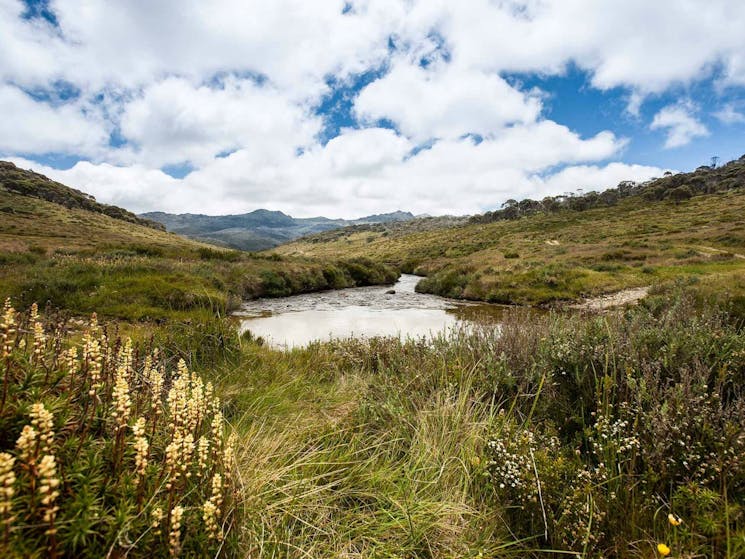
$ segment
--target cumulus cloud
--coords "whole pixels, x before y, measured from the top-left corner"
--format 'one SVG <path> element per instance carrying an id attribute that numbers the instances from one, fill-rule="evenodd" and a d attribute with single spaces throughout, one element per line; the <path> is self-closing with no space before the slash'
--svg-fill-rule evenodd
<path id="1" fill-rule="evenodd" d="M 362 119 L 371 120 L 387 119 L 393 121 L 408 136 L 420 141 L 432 138 L 455 138 L 469 133 L 487 136 L 509 124 L 531 122 L 537 118 L 541 109 L 540 101 L 534 96 L 518 91 L 497 75 L 477 71 L 468 72 L 441 61 L 425 68 L 418 64 L 407 61 L 398 61 L 387 74 L 364 88 L 355 101 L 355 110 Z"/>
<path id="2" fill-rule="evenodd" d="M 695 115 L 696 108 L 690 103 L 679 103 L 681 104 L 667 106 L 662 109 L 655 115 L 650 127 L 653 130 L 663 129 L 667 131 L 667 135 L 665 143 L 665 147 L 669 149 L 683 146 L 691 142 L 694 138 L 708 135 L 709 133 L 705 125 L 698 120 Z"/>
<path id="3" fill-rule="evenodd" d="M 671 85 L 698 79 L 719 64 L 727 68 L 723 81 L 731 84 L 745 79 L 745 67 L 742 54 L 745 50 L 745 36 L 741 31 L 745 21 L 745 4 L 726 0 L 695 2 L 629 0 L 620 4 L 611 0 L 557 0 L 501 2 L 475 0 L 467 3 L 444 3 L 449 17 L 444 18 L 443 32 L 453 46 L 453 54 L 463 65 L 502 71 L 558 73 L 562 71 L 570 61 L 591 72 L 593 84 L 600 88 L 626 86 L 643 93 L 661 92 Z"/>
<path id="4" fill-rule="evenodd" d="M 169 78 L 156 83 L 145 89 L 142 95 L 124 106 L 121 121 L 121 133 L 134 144 L 139 161 L 156 166 L 185 162 L 200 166 L 210 161 L 218 154 L 243 148 L 269 153 L 275 151 L 294 150 L 308 146 L 321 128 L 321 120 L 299 105 L 291 103 L 271 86 L 259 86 L 252 80 L 229 77 L 213 87 L 192 84 L 185 79 Z"/>
<path id="5" fill-rule="evenodd" d="M 52 6 L 59 24 L 59 30 L 38 19 L 28 20 L 20 18 L 26 7 L 18 0 L 0 0 L 0 30 L 9 29 L 0 48 L 0 76 L 33 86 L 60 77 L 94 90 L 115 83 L 131 88 L 149 84 L 165 75 L 174 74 L 197 79 L 225 71 L 250 72 L 271 77 L 273 81 L 296 97 L 306 97 L 325 88 L 324 78 L 329 74 L 342 75 L 363 70 L 383 59 L 387 52 L 387 37 L 402 9 L 374 5 L 343 14 L 344 1 L 312 3 L 301 0 L 266 2 L 255 0 L 215 0 L 209 3 L 186 1 L 177 4 L 157 0 L 144 5 L 93 0 L 85 3 L 77 0 L 56 0 Z M 19 62 L 32 56 L 37 65 L 30 68 Z"/>
<path id="6" fill-rule="evenodd" d="M 79 100 L 55 106 L 46 102 L 36 100 L 18 88 L 8 85 L 0 85 L 0 106 L 2 110 L 2 126 L 0 126 L 0 152 L 31 153 L 59 152 L 92 156 L 101 152 L 108 143 L 109 127 L 98 110 Z"/>
<path id="7" fill-rule="evenodd" d="M 512 197 L 539 197 L 564 191 L 570 179 L 581 181 L 577 186 L 602 189 L 616 184 L 623 178 L 644 178 L 661 173 L 660 169 L 615 163 L 610 166 L 584 166 L 588 162 L 603 161 L 623 148 L 624 141 L 606 132 L 584 139 L 563 126 L 545 121 L 524 126 L 512 127 L 493 138 L 479 142 L 470 137 L 437 141 L 430 148 L 417 151 L 411 141 L 390 129 L 376 128 L 344 131 L 324 146 L 317 145 L 300 155 L 277 154 L 270 162 L 245 149 L 215 160 L 181 179 L 175 179 L 161 172 L 136 165 L 126 167 L 82 162 L 67 170 L 61 171 L 24 162 L 23 167 L 31 166 L 57 180 L 78 186 L 104 200 L 114 202 L 137 211 L 160 209 L 167 211 L 221 214 L 249 211 L 258 207 L 270 207 L 298 216 L 322 215 L 348 217 L 390 211 L 399 207 L 418 213 L 471 213 L 498 206 L 504 199 Z M 566 174 L 573 166 L 583 170 L 579 175 Z M 552 171 L 558 166 L 564 166 L 564 171 Z"/>
<path id="8" fill-rule="evenodd" d="M 721 91 L 745 85 L 745 4 L 728 0 L 692 1 L 530 0 L 449 2 L 445 0 L 333 0 L 317 3 L 300 0 L 216 0 L 212 3 L 151 1 L 146 6 L 101 0 L 55 0 L 52 4 L 58 26 L 40 18 L 24 18 L 24 1 L 0 0 L 0 100 L 4 125 L 0 130 L 0 151 L 8 156 L 39 156 L 52 152 L 76 155 L 84 159 L 66 171 L 47 169 L 50 175 L 109 201 L 137 210 L 231 212 L 270 207 L 298 214 L 358 215 L 401 208 L 430 213 L 478 211 L 512 197 L 539 196 L 576 186 L 602 188 L 623 178 L 640 179 L 659 173 L 660 169 L 618 163 L 630 141 L 600 127 L 583 135 L 546 115 L 542 92 L 524 88 L 507 74 L 522 73 L 561 77 L 573 65 L 588 73 L 590 87 L 605 90 L 621 87 L 630 112 L 641 118 L 647 97 L 715 76 Z M 651 123 L 639 123 L 667 133 L 666 147 L 680 146 L 709 133 L 692 105 L 675 102 L 659 111 Z M 351 112 L 327 143 L 328 131 L 340 126 L 318 110 L 339 85 L 350 86 L 360 74 L 377 76 L 360 91 L 347 91 Z M 50 100 L 25 91 L 54 92 L 61 82 L 76 90 L 73 98 Z M 724 106 L 715 116 L 724 122 L 739 123 L 743 113 L 736 106 Z M 184 164 L 194 171 L 176 180 L 159 169 Z"/>

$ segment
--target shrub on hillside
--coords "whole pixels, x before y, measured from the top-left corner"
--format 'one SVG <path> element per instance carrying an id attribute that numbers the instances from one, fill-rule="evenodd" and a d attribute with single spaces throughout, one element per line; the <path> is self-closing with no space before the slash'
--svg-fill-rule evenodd
<path id="1" fill-rule="evenodd" d="M 166 370 L 161 352 L 133 347 L 131 340 L 112 339 L 94 316 L 81 335 L 68 331 L 66 322 L 44 321 L 34 305 L 27 315 L 16 313 L 7 299 L 0 320 L 2 391 L 0 402 L 0 525 L 3 556 L 66 557 L 97 556 L 163 557 L 219 555 L 230 535 L 234 514 L 234 451 L 232 438 L 226 438 L 221 404 L 211 383 L 205 382 L 181 361 L 175 370 Z"/>

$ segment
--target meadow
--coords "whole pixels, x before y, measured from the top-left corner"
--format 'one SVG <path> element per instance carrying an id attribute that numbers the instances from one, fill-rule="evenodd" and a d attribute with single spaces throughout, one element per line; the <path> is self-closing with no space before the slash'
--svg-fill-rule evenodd
<path id="1" fill-rule="evenodd" d="M 722 277 L 741 276 L 745 267 L 745 193 L 741 188 L 698 196 L 681 202 L 669 200 L 650 201 L 638 196 L 622 199 L 615 205 L 584 210 L 565 210 L 530 215 L 516 219 L 482 223 L 470 223 L 419 231 L 416 223 L 404 224 L 392 229 L 346 230 L 314 236 L 275 248 L 273 252 L 281 255 L 324 258 L 336 254 L 361 255 L 425 277 L 418 287 L 421 291 L 451 297 L 500 303 L 541 305 L 595 296 L 628 288 L 654 285 L 683 277 L 714 281 Z"/>
<path id="2" fill-rule="evenodd" d="M 516 220 L 431 226 L 414 233 L 402 225 L 376 232 L 353 230 L 311 239 L 272 253 L 243 253 L 193 242 L 132 221 L 0 190 L 0 295 L 7 296 L 0 323 L 2 402 L 0 409 L 0 548 L 4 557 L 500 558 L 516 557 L 745 558 L 745 302 L 741 247 L 745 198 L 738 190 L 638 206 L 638 200 L 624 200 L 614 207 L 533 215 Z M 653 287 L 638 306 L 599 313 L 554 308 L 541 314 L 514 306 L 500 325 L 450 331 L 428 340 L 346 339 L 280 352 L 239 331 L 230 313 L 243 299 L 393 281 L 401 270 L 427 272 L 423 289 L 458 297 L 545 303 L 641 285 Z"/>
<path id="3" fill-rule="evenodd" d="M 313 260 L 309 259 L 286 259 L 281 256 L 241 252 L 195 242 L 163 231 L 82 209 L 65 207 L 48 201 L 0 190 L 0 205 L 4 207 L 0 227 L 0 293 L 13 297 L 19 306 L 28 307 L 35 302 L 80 314 L 97 313 L 130 321 L 162 321 L 168 319 L 207 319 L 216 314 L 223 316 L 238 307 L 243 299 L 261 296 L 282 296 L 311 291 L 394 282 L 399 273 L 388 266 L 363 258 Z"/>
<path id="4" fill-rule="evenodd" d="M 745 334 L 737 321 L 688 285 L 649 296 L 641 306 L 604 315 L 553 312 L 541 315 L 513 309 L 501 327 L 449 332 L 431 340 L 349 339 L 281 353 L 237 335 L 233 326 L 221 319 L 212 324 L 210 354 L 184 363 L 178 349 L 189 346 L 172 331 L 127 340 L 127 332 L 116 324 L 61 322 L 60 316 L 15 315 L 6 307 L 2 326 L 6 401 L 1 413 L 5 546 L 18 556 L 101 556 L 103 549 L 112 556 L 387 557 L 658 557 L 670 549 L 673 557 L 745 557 L 745 403 L 741 395 L 745 365 Z M 219 514 L 206 504 L 219 492 Z M 225 431 L 215 431 L 215 416 L 225 423 Z"/>

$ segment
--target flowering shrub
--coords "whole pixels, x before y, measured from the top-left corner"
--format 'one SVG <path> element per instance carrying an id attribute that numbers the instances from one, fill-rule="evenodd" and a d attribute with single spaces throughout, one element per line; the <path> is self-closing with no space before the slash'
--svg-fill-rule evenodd
<path id="1" fill-rule="evenodd" d="M 82 335 L 67 331 L 65 323 L 44 323 L 35 304 L 27 315 L 18 314 L 6 299 L 0 320 L 0 371 L 3 380 L 0 407 L 0 544 L 4 556 L 87 556 L 174 557 L 182 555 L 213 556 L 220 553 L 234 520 L 234 439 L 225 436 L 226 426 L 213 385 L 189 370 L 182 359 L 174 371 L 168 371 L 158 350 L 140 352 L 129 339 L 110 339 L 94 315 Z"/>
<path id="2" fill-rule="evenodd" d="M 745 372 L 745 331 L 718 308 L 698 309 L 680 294 L 652 307 L 641 307 L 613 316 L 551 316 L 542 324 L 522 324 L 523 332 L 536 332 L 537 343 L 531 353 L 511 351 L 513 332 L 521 330 L 520 324 L 505 327 L 494 352 L 507 348 L 505 361 L 511 363 L 514 380 L 490 388 L 496 401 L 515 401 L 506 417 L 501 417 L 483 448 L 493 502 L 505 510 L 505 523 L 516 536 L 537 542 L 535 547 L 574 552 L 586 557 L 627 556 L 644 541 L 645 556 L 659 553 L 658 542 L 674 556 L 738 557 L 745 553 L 742 536 L 745 525 L 745 406 L 741 391 Z M 534 388 L 536 373 L 546 378 L 541 389 Z M 556 443 L 541 433 L 556 433 Z M 516 394 L 513 387 L 533 386 Z"/>

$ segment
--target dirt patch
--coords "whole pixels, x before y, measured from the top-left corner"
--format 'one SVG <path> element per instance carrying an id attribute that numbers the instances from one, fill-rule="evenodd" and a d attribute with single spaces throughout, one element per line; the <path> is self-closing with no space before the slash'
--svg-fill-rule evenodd
<path id="1" fill-rule="evenodd" d="M 645 297 L 648 294 L 650 287 L 643 287 L 627 289 L 612 294 L 591 298 L 579 303 L 572 305 L 571 308 L 596 311 L 600 311 L 629 304 L 634 304 Z"/>
<path id="2" fill-rule="evenodd" d="M 740 259 L 745 259 L 745 255 L 735 253 L 728 251 L 706 246 L 694 246 L 698 249 L 702 249 L 698 253 L 703 256 L 711 257 L 714 253 L 723 254 L 728 254 L 735 258 Z"/>

